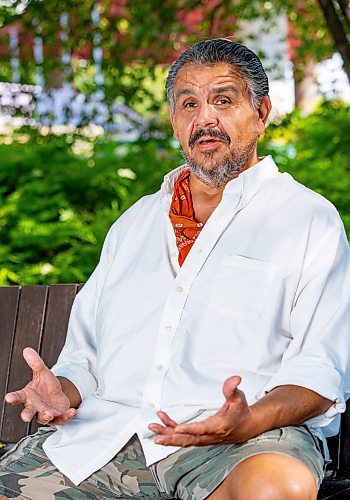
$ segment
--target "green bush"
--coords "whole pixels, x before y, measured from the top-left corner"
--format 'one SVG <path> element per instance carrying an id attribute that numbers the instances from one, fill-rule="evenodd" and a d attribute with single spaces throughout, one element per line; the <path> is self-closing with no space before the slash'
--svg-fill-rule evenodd
<path id="1" fill-rule="evenodd" d="M 172 145 L 171 139 L 157 140 L 118 145 L 110 139 L 101 137 L 94 140 L 78 134 L 43 134 L 34 129 L 24 128 L 0 139 L 0 285 L 81 282 L 85 281 L 97 263 L 103 239 L 109 227 L 120 214 L 140 197 L 158 189 L 166 172 L 180 164 L 182 155 Z M 315 113 L 304 118 L 295 111 L 277 125 L 270 125 L 260 145 L 260 154 L 272 154 L 281 170 L 290 172 L 296 179 L 330 199 L 339 210 L 350 236 L 350 142 L 347 137 L 350 120 L 350 108 L 342 104 L 325 102 Z"/>
<path id="2" fill-rule="evenodd" d="M 23 129 L 14 134 L 12 144 L 5 144 L 10 138 L 6 136 L 0 146 L 0 284 L 34 284 L 80 282 L 85 281 L 97 263 L 103 240 L 110 226 L 120 214 L 142 195 L 157 189 L 166 171 L 178 163 L 177 154 L 164 143 L 152 141 L 141 143 L 118 145 L 111 141 L 100 140 L 94 141 L 70 134 L 62 135 L 51 134 L 43 136 L 35 130 Z"/>
<path id="3" fill-rule="evenodd" d="M 271 153 L 279 167 L 281 171 L 287 171 L 297 180 L 329 199 L 337 208 L 344 222 L 348 237 L 350 237 L 350 142 L 349 138 L 350 120 L 350 107 L 340 102 L 332 102 L 326 101 L 321 103 L 318 109 L 307 117 L 302 117 L 297 110 L 285 117 L 282 123 L 269 126 L 262 142 L 260 150 L 263 154 Z"/>

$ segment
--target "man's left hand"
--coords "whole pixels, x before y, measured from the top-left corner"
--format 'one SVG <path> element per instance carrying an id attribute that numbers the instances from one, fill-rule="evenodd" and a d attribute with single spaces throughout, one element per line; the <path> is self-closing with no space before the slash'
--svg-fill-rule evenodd
<path id="1" fill-rule="evenodd" d="M 250 406 L 248 406 L 244 393 L 237 388 L 242 379 L 238 376 L 232 376 L 223 383 L 223 393 L 225 398 L 225 402 L 216 414 L 200 422 L 185 424 L 178 424 L 162 411 L 156 413 L 164 425 L 153 423 L 149 424 L 149 429 L 158 435 L 154 442 L 158 444 L 184 447 L 193 446 L 203 446 L 215 444 L 238 443 L 243 442 L 255 435 L 254 430 L 254 413 Z"/>

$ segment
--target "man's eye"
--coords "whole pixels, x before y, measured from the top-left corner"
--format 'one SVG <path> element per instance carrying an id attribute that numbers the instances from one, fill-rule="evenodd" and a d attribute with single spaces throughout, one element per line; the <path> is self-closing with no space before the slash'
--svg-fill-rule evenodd
<path id="1" fill-rule="evenodd" d="M 184 105 L 185 108 L 192 108 L 196 106 L 196 103 L 193 101 L 187 101 Z"/>
<path id="2" fill-rule="evenodd" d="M 216 102 L 216 104 L 222 105 L 229 104 L 230 102 L 230 100 L 225 98 L 220 98 L 222 99 L 218 99 Z"/>

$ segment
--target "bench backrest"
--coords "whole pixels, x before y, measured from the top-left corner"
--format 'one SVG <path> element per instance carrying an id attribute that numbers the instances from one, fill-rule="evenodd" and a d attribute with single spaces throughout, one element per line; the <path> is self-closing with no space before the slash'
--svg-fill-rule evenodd
<path id="1" fill-rule="evenodd" d="M 74 298 L 83 285 L 67 285 L 8 287 L 0 287 L 0 426 L 0 441 L 7 443 L 13 443 L 25 436 L 36 431 L 37 427 L 35 422 L 28 424 L 21 421 L 20 417 L 21 407 L 4 404 L 4 394 L 22 387 L 31 379 L 31 373 L 23 359 L 22 352 L 24 347 L 29 346 L 38 351 L 49 367 L 54 365 L 61 350 L 65 339 L 70 311 Z M 350 471 L 350 406 L 348 402 L 347 411 L 342 416 L 340 434 L 328 440 L 332 461 L 332 470 L 336 471 L 338 476 L 346 476 Z"/>
<path id="2" fill-rule="evenodd" d="M 4 394 L 22 387 L 31 379 L 31 372 L 24 360 L 22 354 L 23 348 L 27 346 L 31 347 L 38 351 L 48 366 L 53 366 L 64 343 L 66 334 L 68 321 L 72 303 L 81 285 L 68 285 L 9 287 L 0 287 L 0 409 L 0 441 L 7 443 L 16 442 L 24 436 L 36 431 L 37 425 L 33 422 L 28 424 L 21 421 L 20 417 L 21 407 L 4 404 Z"/>

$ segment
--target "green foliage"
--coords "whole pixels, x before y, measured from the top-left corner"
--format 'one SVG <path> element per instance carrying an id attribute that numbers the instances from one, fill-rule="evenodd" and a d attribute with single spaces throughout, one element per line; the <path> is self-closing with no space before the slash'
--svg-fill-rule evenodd
<path id="1" fill-rule="evenodd" d="M 266 154 L 271 153 L 281 170 L 291 173 L 295 179 L 328 198 L 337 208 L 344 222 L 349 238 L 350 234 L 350 146 L 349 137 L 350 107 L 340 102 L 333 102 L 323 101 L 313 114 L 303 118 L 298 110 L 286 116 L 284 120 L 279 124 L 270 125 L 261 144 L 261 153 Z"/>
<path id="2" fill-rule="evenodd" d="M 167 62 L 172 58 L 177 37 L 187 30 L 178 24 L 175 14 L 181 6 L 177 0 L 168 0 L 164 2 L 134 0 L 114 5 L 108 1 L 78 0 L 48 0 L 44 2 L 40 0 L 30 0 L 26 2 L 19 0 L 12 0 L 12 9 L 0 8 L 0 27 L 12 25 L 16 21 L 21 22 L 21 29 L 28 38 L 28 44 L 23 44 L 20 55 L 21 83 L 34 83 L 32 79 L 33 74 L 29 63 L 33 61 L 32 39 L 39 34 L 44 44 L 44 58 L 40 65 L 43 72 L 46 87 L 49 89 L 56 77 L 62 77 L 71 82 L 74 88 L 85 93 L 86 99 L 97 90 L 93 57 L 93 47 L 98 46 L 103 50 L 102 68 L 103 76 L 103 100 L 109 107 L 117 99 L 133 107 L 142 104 L 152 111 L 157 111 L 164 102 L 164 92 L 159 97 L 149 91 L 149 80 L 157 80 L 157 64 Z M 4 49 L 4 54 L 0 54 L 0 80 L 11 81 L 10 58 Z M 62 63 L 61 55 L 62 49 L 73 58 L 66 66 Z M 68 28 L 61 28 L 61 17 L 63 13 L 68 14 Z M 9 46 L 7 32 L 4 47 Z M 91 15 L 97 8 L 98 16 Z M 64 33 L 65 41 L 59 38 Z M 176 37 L 168 36 L 176 32 Z"/>
<path id="3" fill-rule="evenodd" d="M 176 53 L 187 45 L 200 39 L 221 36 L 232 36 L 238 41 L 250 44 L 240 32 L 239 22 L 260 19 L 267 21 L 263 31 L 276 28 L 274 24 L 278 15 L 285 14 L 290 22 L 289 38 L 292 43 L 292 52 L 296 77 L 301 78 L 304 66 L 310 55 L 319 61 L 333 53 L 336 49 L 318 2 L 314 0 L 299 2 L 288 0 L 277 0 L 273 2 L 257 0 L 247 2 L 243 0 L 217 0 L 209 7 L 201 0 L 168 0 L 161 2 L 157 0 L 130 0 L 122 2 L 87 0 L 10 0 L 7 7 L 0 7 L 0 27 L 6 27 L 0 33 L 4 47 L 9 47 L 8 27 L 19 21 L 22 32 L 26 34 L 26 41 L 21 43 L 20 58 L 21 83 L 34 83 L 35 72 L 32 44 L 33 37 L 40 35 L 44 46 L 44 59 L 40 65 L 48 88 L 60 77 L 72 82 L 73 88 L 85 93 L 87 97 L 97 90 L 93 57 L 93 47 L 98 45 L 103 51 L 102 65 L 104 101 L 109 107 L 116 99 L 134 108 L 141 105 L 147 111 L 157 113 L 164 103 L 163 96 L 150 91 L 149 80 L 159 81 L 158 66 L 171 63 Z M 0 80 L 11 81 L 12 74 L 9 50 L 3 50 L 0 56 Z M 62 51 L 72 56 L 70 63 L 62 63 Z M 67 27 L 61 27 L 61 17 L 63 13 L 68 15 Z M 92 21 L 92 12 L 98 8 L 98 20 Z M 340 23 L 342 19 L 339 5 L 336 10 Z M 348 32 L 347 23 L 343 23 Z"/>
<path id="4" fill-rule="evenodd" d="M 85 137 L 70 134 L 60 135 L 51 134 L 43 136 L 35 130 L 23 129 L 16 132 L 10 145 L 9 137 L 5 137 L 0 147 L 1 162 L 0 173 L 0 284 L 35 284 L 85 281 L 98 261 L 102 243 L 109 227 L 128 206 L 141 196 L 157 188 L 166 171 L 178 163 L 177 154 L 160 142 L 150 141 L 144 143 L 117 145 L 111 141 L 101 140 L 93 141 Z"/>
<path id="5" fill-rule="evenodd" d="M 97 263 L 102 243 L 107 230 L 123 211 L 143 195 L 158 190 L 165 173 L 181 163 L 181 156 L 171 139 L 155 140 L 126 144 L 117 144 L 112 140 L 103 136 L 93 139 L 83 134 L 57 134 L 25 128 L 16 131 L 14 136 L 2 136 L 0 147 L 0 284 L 36 284 L 85 281 Z M 260 155 L 271 153 L 282 171 L 288 171 L 299 181 L 322 194 L 335 204 L 341 215 L 350 237 L 350 144 L 348 140 L 348 125 L 350 117 L 350 107 L 340 103 L 325 102 L 311 115 L 303 118 L 297 111 L 290 114 L 279 124 L 270 125 L 260 145 Z"/>

